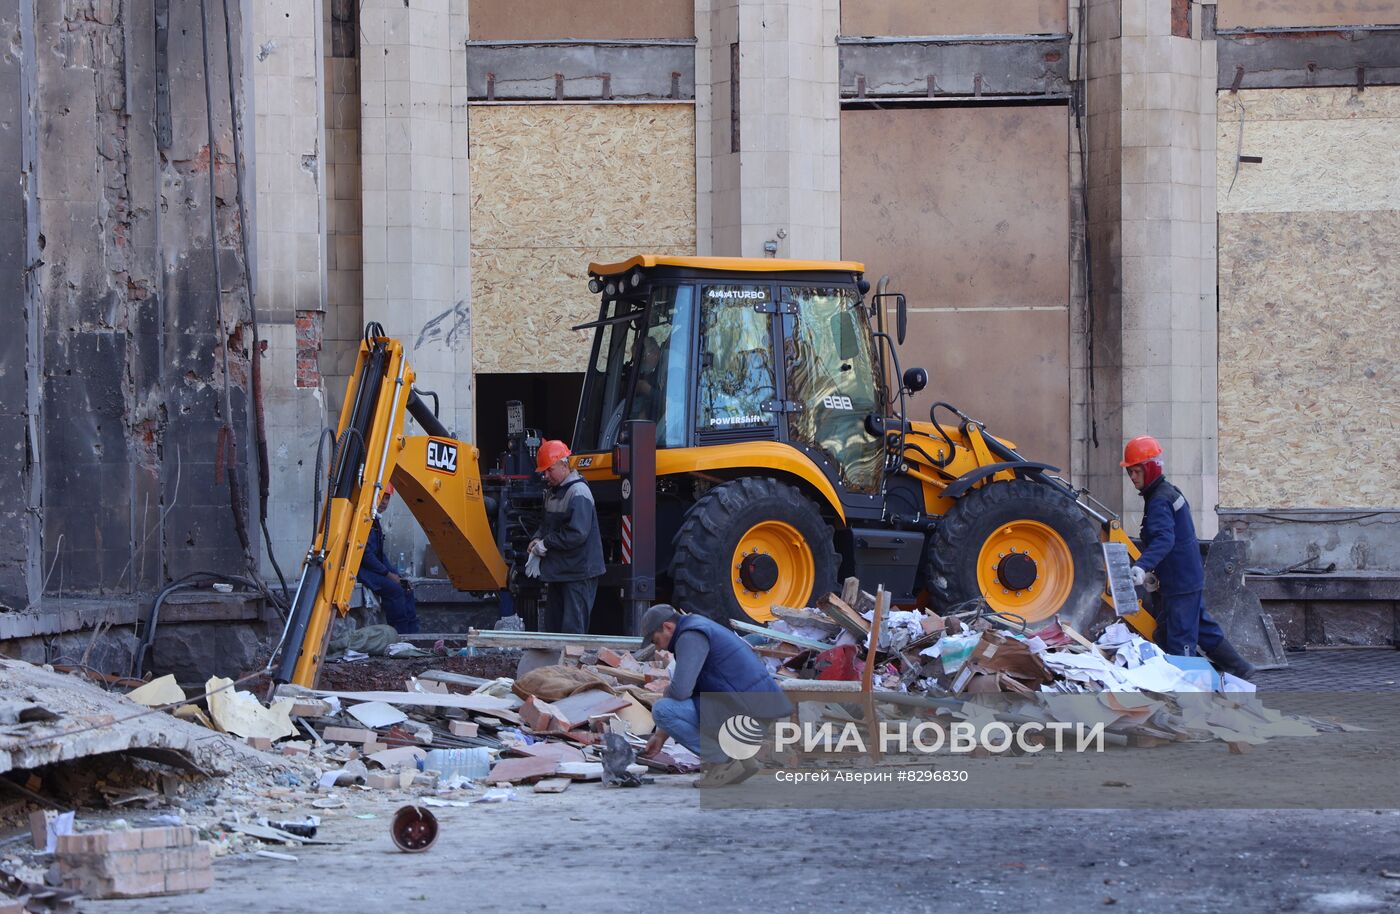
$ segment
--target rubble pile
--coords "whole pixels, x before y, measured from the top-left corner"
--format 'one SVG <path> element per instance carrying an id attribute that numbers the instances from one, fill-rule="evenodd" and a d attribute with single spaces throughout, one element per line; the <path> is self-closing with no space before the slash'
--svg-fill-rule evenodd
<path id="1" fill-rule="evenodd" d="M 766 626 L 731 622 L 786 688 L 801 689 L 803 681 L 856 682 L 867 674 L 875 702 L 910 707 L 900 696 L 920 697 L 956 718 L 1052 721 L 1103 726 L 1116 745 L 1151 746 L 1173 741 L 1221 740 L 1237 752 L 1276 736 L 1308 736 L 1345 727 L 1332 723 L 1285 715 L 1254 700 L 1252 683 L 1215 670 L 1205 658 L 1169 656 L 1118 621 L 1108 625 L 1095 642 L 1056 620 L 1035 628 L 979 604 L 945 616 L 929 610 L 891 611 L 886 593 L 869 594 L 851 577 L 840 594 L 832 593 L 810 608 L 774 607 L 775 619 Z"/>

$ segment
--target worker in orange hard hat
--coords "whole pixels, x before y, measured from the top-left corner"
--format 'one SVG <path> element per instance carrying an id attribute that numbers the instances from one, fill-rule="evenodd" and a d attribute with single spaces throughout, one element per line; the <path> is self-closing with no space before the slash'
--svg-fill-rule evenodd
<path id="1" fill-rule="evenodd" d="M 1144 513 L 1140 537 L 1143 551 L 1132 567 L 1134 585 L 1145 585 L 1148 573 L 1155 573 L 1158 583 L 1152 602 L 1151 612 L 1158 624 L 1155 640 L 1163 650 L 1172 655 L 1193 656 L 1199 647 L 1218 669 L 1247 680 L 1255 670 L 1234 648 L 1217 622 L 1207 613 L 1204 601 L 1204 569 L 1191 511 L 1184 495 L 1163 476 L 1163 448 L 1154 437 L 1143 435 L 1128 441 L 1121 464 L 1144 500 Z"/>
<path id="2" fill-rule="evenodd" d="M 401 634 L 414 634 L 420 630 L 416 611 L 416 601 L 411 582 L 386 555 L 380 517 L 387 509 L 394 491 L 393 485 L 385 481 L 372 522 L 356 579 L 374 593 L 384 610 L 386 622 Z"/>
<path id="3" fill-rule="evenodd" d="M 537 576 L 548 586 L 541 630 L 578 634 L 587 634 L 598 581 L 604 571 L 603 553 L 595 503 L 590 489 L 580 474 L 569 466 L 570 449 L 562 440 L 544 440 L 537 451 L 536 464 L 547 485 L 543 521 L 530 543 L 526 569 L 528 575 Z"/>

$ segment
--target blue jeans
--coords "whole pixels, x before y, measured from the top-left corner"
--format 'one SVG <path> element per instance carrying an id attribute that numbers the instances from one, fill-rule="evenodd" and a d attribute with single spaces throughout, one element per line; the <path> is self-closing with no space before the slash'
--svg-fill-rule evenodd
<path id="1" fill-rule="evenodd" d="M 1152 614 L 1159 627 L 1154 639 L 1160 648 L 1168 654 L 1180 656 L 1196 656 L 1198 644 L 1202 652 L 1209 653 L 1225 640 L 1224 632 L 1219 625 L 1206 611 L 1202 590 L 1184 594 L 1160 595 L 1152 608 Z"/>
<path id="2" fill-rule="evenodd" d="M 420 631 L 416 610 L 416 598 L 412 591 L 393 581 L 386 576 L 361 569 L 358 576 L 359 581 L 372 591 L 379 600 L 383 607 L 387 623 L 395 628 L 399 634 L 416 634 Z"/>
<path id="3" fill-rule="evenodd" d="M 724 762 L 730 759 L 719 747 L 714 734 L 701 733 L 700 712 L 695 698 L 684 700 L 662 698 L 657 700 L 652 709 L 653 720 L 658 728 L 706 762 Z"/>

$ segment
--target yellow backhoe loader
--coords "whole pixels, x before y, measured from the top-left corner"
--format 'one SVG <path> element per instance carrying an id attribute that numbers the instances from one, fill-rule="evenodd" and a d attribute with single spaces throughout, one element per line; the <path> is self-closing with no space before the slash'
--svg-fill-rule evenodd
<path id="1" fill-rule="evenodd" d="M 1033 626 L 1054 616 L 1083 627 L 1108 606 L 1103 542 L 1116 540 L 1138 555 L 1114 514 L 965 413 L 940 401 L 924 422 L 906 416 L 906 399 L 929 382 L 923 368 L 899 369 L 896 345 L 904 339 L 905 297 L 869 286 L 861 263 L 642 255 L 616 264 L 590 264 L 590 290 L 601 298 L 591 351 L 572 440 L 572 464 L 590 482 L 598 506 L 609 569 L 599 593 L 612 591 L 627 610 L 622 626 L 634 625 L 639 610 L 657 598 L 722 619 L 769 620 L 774 605 L 805 606 L 854 574 L 868 590 L 882 584 L 898 602 L 949 611 L 981 604 Z M 314 684 L 334 613 L 345 613 L 382 485 L 390 479 L 426 533 L 454 585 L 461 590 L 512 589 L 528 613 L 537 585 L 515 572 L 539 509 L 541 485 L 531 472 L 538 439 L 513 405 L 507 454 L 484 475 L 476 448 L 453 438 L 418 392 L 402 346 L 373 323 L 366 330 L 341 413 L 327 499 L 288 620 L 278 679 Z M 1150 636 L 1152 618 L 1140 608 L 1125 618 Z M 426 433 L 405 435 L 406 414 Z M 893 305 L 896 341 L 884 328 Z"/>

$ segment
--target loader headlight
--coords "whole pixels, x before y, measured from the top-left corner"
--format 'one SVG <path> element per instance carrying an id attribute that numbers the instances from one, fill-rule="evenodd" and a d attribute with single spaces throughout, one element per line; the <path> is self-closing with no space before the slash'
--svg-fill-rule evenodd
<path id="1" fill-rule="evenodd" d="M 618 290 L 616 282 L 608 282 L 605 288 L 606 294 L 610 297 L 615 296 Z"/>
<path id="2" fill-rule="evenodd" d="M 634 270 L 630 277 L 630 283 L 633 288 L 640 286 L 642 279 L 642 274 L 640 270 Z"/>
<path id="3" fill-rule="evenodd" d="M 596 294 L 600 293 L 603 288 L 603 284 L 598 278 L 591 278 L 588 283 L 588 288 L 591 293 Z"/>

